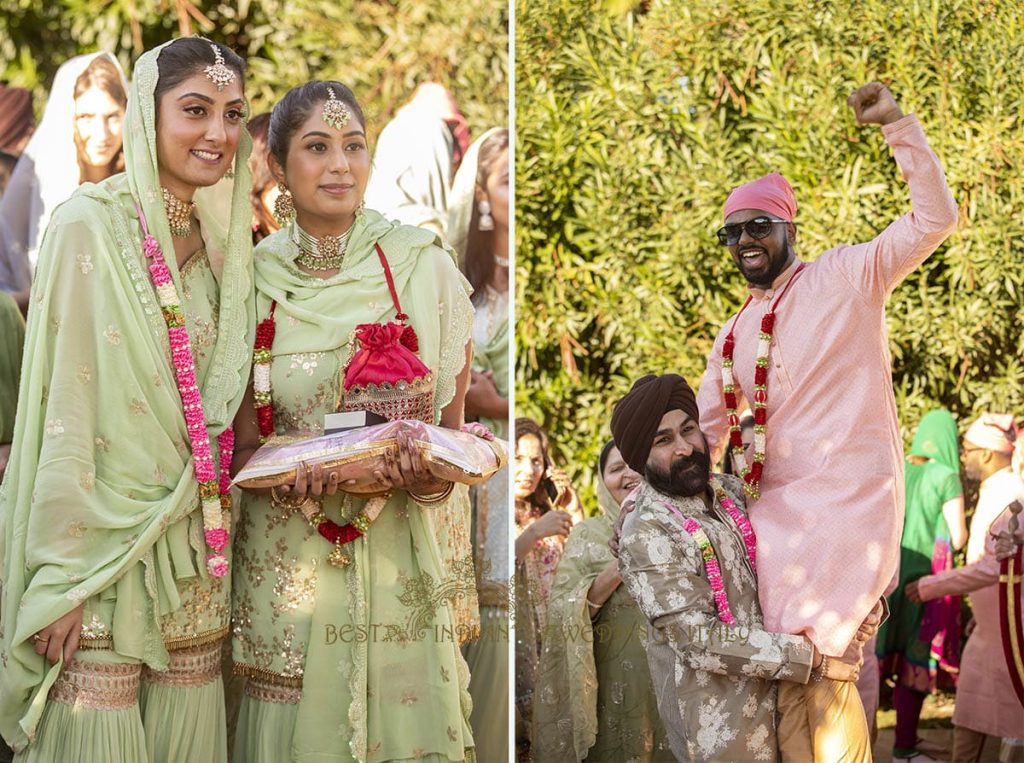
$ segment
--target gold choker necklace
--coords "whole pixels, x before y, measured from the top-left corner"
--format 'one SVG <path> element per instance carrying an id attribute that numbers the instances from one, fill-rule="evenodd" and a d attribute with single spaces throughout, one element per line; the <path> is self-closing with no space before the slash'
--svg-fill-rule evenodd
<path id="1" fill-rule="evenodd" d="M 192 234 L 192 217 L 195 206 L 194 202 L 186 202 L 179 199 L 166 189 L 162 188 L 163 200 L 170 230 L 172 236 L 183 238 Z"/>
<path id="2" fill-rule="evenodd" d="M 352 231 L 352 227 L 337 237 L 329 235 L 318 238 L 314 237 L 302 229 L 297 223 L 293 223 L 292 241 L 299 247 L 300 253 L 296 259 L 296 263 L 308 269 L 317 270 L 340 269 L 347 249 L 348 241 Z"/>

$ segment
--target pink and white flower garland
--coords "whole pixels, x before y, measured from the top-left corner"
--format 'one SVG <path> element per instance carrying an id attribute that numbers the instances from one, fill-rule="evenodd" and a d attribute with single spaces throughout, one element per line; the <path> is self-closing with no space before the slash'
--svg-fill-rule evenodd
<path id="1" fill-rule="evenodd" d="M 229 566 L 224 552 L 229 540 L 230 508 L 230 475 L 226 465 L 230 464 L 234 445 L 234 432 L 230 426 L 218 438 L 221 467 L 219 473 L 214 463 L 201 396 L 197 381 L 193 352 L 178 295 L 159 243 L 149 231 L 141 207 L 139 213 L 144 235 L 143 249 L 146 257 L 151 259 L 149 270 L 167 326 L 172 358 L 194 462 L 194 471 L 202 506 L 205 542 L 211 551 L 207 558 L 207 570 L 215 577 L 227 576 Z"/>
<path id="2" fill-rule="evenodd" d="M 674 506 L 668 505 L 682 519 L 684 528 L 697 544 L 703 558 L 705 569 L 712 591 L 720 621 L 728 625 L 738 624 L 729 605 L 721 570 L 714 548 L 700 523 L 692 517 L 684 517 Z M 717 498 L 723 507 L 736 524 L 743 538 L 747 555 L 752 569 L 756 576 L 756 538 L 748 519 L 738 508 L 718 481 L 712 478 L 710 484 Z"/>

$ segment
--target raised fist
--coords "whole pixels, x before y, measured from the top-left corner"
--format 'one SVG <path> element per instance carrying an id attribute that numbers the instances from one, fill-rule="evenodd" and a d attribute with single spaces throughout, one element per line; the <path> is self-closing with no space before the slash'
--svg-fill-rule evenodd
<path id="1" fill-rule="evenodd" d="M 878 82 L 873 82 L 856 89 L 847 99 L 847 103 L 853 110 L 859 124 L 874 124 L 885 125 L 901 119 L 904 115 L 900 107 L 886 86 Z"/>

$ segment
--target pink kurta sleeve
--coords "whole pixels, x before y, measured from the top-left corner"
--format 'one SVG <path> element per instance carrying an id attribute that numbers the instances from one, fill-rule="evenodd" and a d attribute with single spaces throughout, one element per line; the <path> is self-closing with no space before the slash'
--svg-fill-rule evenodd
<path id="1" fill-rule="evenodd" d="M 931 149 L 916 117 L 912 114 L 881 128 L 909 186 L 911 210 L 888 226 L 883 232 L 869 242 L 839 248 L 833 252 L 833 265 L 866 300 L 875 303 L 883 302 L 894 288 L 929 256 L 954 231 L 957 221 L 957 209 L 938 158 Z"/>
<path id="2" fill-rule="evenodd" d="M 999 575 L 999 562 L 995 556 L 987 556 L 977 562 L 960 568 L 921 578 L 918 583 L 919 592 L 923 600 L 927 601 L 944 596 L 956 596 L 968 594 L 997 582 Z"/>

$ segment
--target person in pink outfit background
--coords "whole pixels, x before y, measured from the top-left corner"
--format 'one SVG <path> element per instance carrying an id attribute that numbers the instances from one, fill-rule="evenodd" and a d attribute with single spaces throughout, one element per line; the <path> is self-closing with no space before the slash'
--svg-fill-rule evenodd
<path id="1" fill-rule="evenodd" d="M 1001 640 L 998 589 L 1000 568 L 994 536 L 1008 529 L 1010 517 L 1009 505 L 1016 500 L 1024 501 L 1024 484 L 1021 472 L 1011 465 L 1018 432 L 1012 415 L 985 413 L 970 426 L 963 439 L 963 460 L 966 477 L 981 482 L 977 505 L 971 522 L 966 560 L 967 566 L 922 578 L 908 585 L 904 591 L 913 601 L 927 601 L 949 595 L 969 595 L 975 624 L 962 655 L 954 716 L 953 763 L 977 763 L 980 759 L 988 736 L 1017 739 L 1024 738 L 1024 711 L 1013 690 Z"/>

